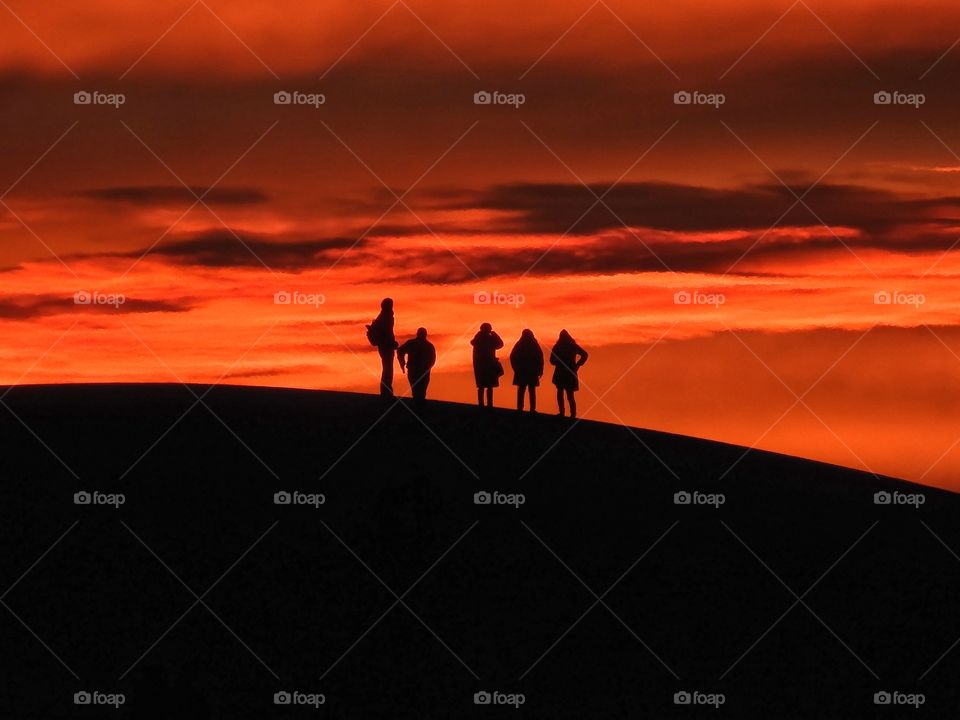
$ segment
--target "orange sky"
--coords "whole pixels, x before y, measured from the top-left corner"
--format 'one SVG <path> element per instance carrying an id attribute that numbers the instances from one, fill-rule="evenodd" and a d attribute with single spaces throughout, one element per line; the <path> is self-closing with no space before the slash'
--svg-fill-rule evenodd
<path id="1" fill-rule="evenodd" d="M 372 390 L 377 360 L 362 335 L 382 296 L 395 297 L 400 335 L 428 326 L 441 356 L 432 391 L 443 399 L 471 401 L 469 336 L 487 320 L 510 342 L 530 326 L 546 346 L 564 326 L 591 352 L 580 400 L 587 417 L 702 436 L 814 458 L 960 489 L 960 428 L 955 425 L 960 357 L 958 268 L 960 136 L 953 79 L 960 68 L 960 7 L 948 2 L 676 2 L 653 8 L 631 3 L 370 2 L 308 7 L 288 2 L 147 3 L 92 0 L 72 9 L 10 0 L 0 10 L 0 276 L 0 382 L 193 381 Z M 473 104 L 480 90 L 524 94 L 521 106 Z M 74 104 L 77 91 L 124 94 L 122 106 Z M 323 105 L 275 105 L 277 91 L 324 94 Z M 721 106 L 674 104 L 677 91 L 724 94 Z M 485 290 L 524 296 L 518 306 L 476 305 L 474 295 Z M 923 96 L 921 104 L 874 104 L 879 91 Z M 124 296 L 123 304 L 75 304 L 77 292 Z M 278 291 L 324 297 L 321 304 L 277 305 Z M 676 304 L 675 293 L 722 295 L 722 304 Z M 496 402 L 510 406 L 513 388 L 503 388 Z"/>

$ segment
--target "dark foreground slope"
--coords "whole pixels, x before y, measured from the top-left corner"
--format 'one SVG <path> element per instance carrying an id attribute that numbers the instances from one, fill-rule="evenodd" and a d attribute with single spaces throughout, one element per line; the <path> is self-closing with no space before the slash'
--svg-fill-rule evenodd
<path id="1" fill-rule="evenodd" d="M 841 468 L 656 432 L 436 403 L 417 418 L 406 404 L 391 406 L 372 396 L 268 389 L 130 385 L 13 388 L 0 405 L 1 647 L 0 717 L 434 718 L 487 717 L 587 718 L 639 717 L 828 718 L 954 716 L 959 698 L 960 649 L 949 651 L 960 635 L 960 507 L 957 496 Z M 85 690 L 126 696 L 119 711 L 73 705 L 74 693 Z M 924 693 L 920 711 L 874 705 L 875 692 Z M 273 704 L 279 691 L 325 694 L 320 710 Z M 723 694 L 722 708 L 674 704 L 675 692 Z M 75 492 L 123 493 L 123 506 L 76 505 Z M 678 491 L 724 494 L 721 507 L 674 504 Z M 481 691 L 523 695 L 522 709 L 473 703 Z M 275 492 L 323 493 L 323 506 L 274 504 Z M 524 494 L 522 507 L 474 504 L 481 491 Z M 874 504 L 878 491 L 923 495 L 923 506 Z"/>

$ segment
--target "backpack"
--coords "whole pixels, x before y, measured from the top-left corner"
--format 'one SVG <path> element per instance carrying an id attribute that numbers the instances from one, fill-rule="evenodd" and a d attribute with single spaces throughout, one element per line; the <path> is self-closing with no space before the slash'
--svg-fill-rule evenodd
<path id="1" fill-rule="evenodd" d="M 377 347 L 380 343 L 380 330 L 378 325 L 375 322 L 366 326 L 366 336 L 371 346 Z"/>

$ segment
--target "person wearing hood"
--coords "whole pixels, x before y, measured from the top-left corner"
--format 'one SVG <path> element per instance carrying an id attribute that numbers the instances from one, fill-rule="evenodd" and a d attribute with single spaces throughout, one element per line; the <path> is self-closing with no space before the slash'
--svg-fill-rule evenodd
<path id="1" fill-rule="evenodd" d="M 557 388 L 557 402 L 560 416 L 565 415 L 564 395 L 569 405 L 571 418 L 576 418 L 576 406 L 574 394 L 579 388 L 578 370 L 587 361 L 588 355 L 584 348 L 580 347 L 566 329 L 560 331 L 559 337 L 551 352 L 550 363 L 555 366 L 552 381 Z"/>
<path id="2" fill-rule="evenodd" d="M 525 396 L 529 392 L 530 406 L 530 413 L 536 413 L 536 391 L 544 369 L 544 354 L 531 329 L 525 329 L 511 351 L 509 358 L 511 367 L 514 373 L 513 383 L 517 388 L 517 410 L 523 412 Z"/>

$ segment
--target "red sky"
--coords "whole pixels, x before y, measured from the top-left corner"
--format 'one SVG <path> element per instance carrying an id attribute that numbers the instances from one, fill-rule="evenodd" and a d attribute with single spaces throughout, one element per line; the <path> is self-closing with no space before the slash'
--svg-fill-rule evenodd
<path id="1" fill-rule="evenodd" d="M 814 458 L 960 489 L 958 254 L 960 135 L 954 79 L 960 69 L 960 6 L 946 2 L 671 2 L 655 8 L 615 0 L 545 3 L 384 1 L 305 7 L 302 3 L 89 1 L 74 8 L 7 0 L 0 8 L 0 322 L 0 382 L 193 381 L 373 390 L 377 360 L 362 335 L 382 296 L 395 297 L 399 335 L 427 326 L 442 356 L 432 386 L 437 398 L 471 401 L 469 336 L 487 320 L 511 343 L 529 326 L 546 346 L 566 327 L 592 354 L 582 376 L 581 408 L 587 417 L 707 437 Z M 273 104 L 278 90 L 324 94 L 321 107 Z M 524 94 L 522 106 L 473 104 L 480 90 Z M 74 104 L 77 91 L 124 94 L 122 106 Z M 721 107 L 674 104 L 677 91 L 724 95 Z M 474 294 L 486 291 L 524 296 L 520 306 L 476 305 Z M 123 305 L 76 305 L 76 292 L 123 294 Z M 278 291 L 324 296 L 322 305 L 276 305 Z M 723 294 L 720 306 L 675 304 L 677 293 Z M 923 104 L 874 104 L 879 91 L 923 96 Z M 505 387 L 496 402 L 510 406 L 514 389 Z"/>

